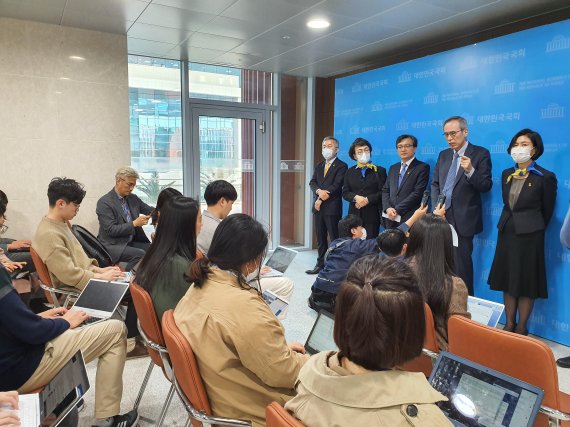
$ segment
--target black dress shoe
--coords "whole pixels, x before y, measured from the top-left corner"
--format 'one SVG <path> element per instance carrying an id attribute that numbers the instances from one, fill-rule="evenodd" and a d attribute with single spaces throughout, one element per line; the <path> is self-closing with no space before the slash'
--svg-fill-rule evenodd
<path id="1" fill-rule="evenodd" d="M 557 365 L 563 368 L 570 368 L 570 355 L 569 357 L 565 357 L 557 359 L 556 362 Z"/>
<path id="2" fill-rule="evenodd" d="M 322 268 L 320 266 L 316 265 L 313 269 L 307 270 L 304 272 L 307 274 L 318 274 L 321 270 Z"/>

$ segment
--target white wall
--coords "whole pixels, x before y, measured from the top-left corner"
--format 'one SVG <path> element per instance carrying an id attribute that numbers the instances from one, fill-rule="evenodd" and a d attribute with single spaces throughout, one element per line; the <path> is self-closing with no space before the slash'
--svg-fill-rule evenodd
<path id="1" fill-rule="evenodd" d="M 47 212 L 48 204 L 46 193 L 49 182 L 55 176 L 74 178 L 85 185 L 87 195 L 74 222 L 85 226 L 96 233 L 98 226 L 95 210 L 96 200 L 114 186 L 114 172 L 119 166 L 130 164 L 127 49 L 126 36 L 10 19 L 0 18 L 0 188 L 7 193 L 9 200 L 7 215 L 9 229 L 4 237 L 31 238 L 41 217 Z M 70 59 L 72 55 L 84 57 L 84 62 Z"/>

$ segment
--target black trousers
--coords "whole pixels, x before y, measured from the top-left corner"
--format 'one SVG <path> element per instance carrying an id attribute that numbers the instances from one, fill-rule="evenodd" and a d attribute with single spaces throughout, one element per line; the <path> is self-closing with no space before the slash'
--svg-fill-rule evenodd
<path id="1" fill-rule="evenodd" d="M 318 247 L 318 253 L 317 264 L 320 268 L 324 268 L 324 256 L 329 246 L 330 242 L 338 238 L 338 223 L 341 219 L 341 215 L 324 215 L 320 212 L 314 213 L 316 234 Z"/>
<path id="2" fill-rule="evenodd" d="M 125 262 L 126 264 L 125 270 L 130 272 L 134 268 L 143 257 L 150 246 L 150 243 L 148 242 L 131 241 L 125 248 L 122 253 L 117 262 Z"/>

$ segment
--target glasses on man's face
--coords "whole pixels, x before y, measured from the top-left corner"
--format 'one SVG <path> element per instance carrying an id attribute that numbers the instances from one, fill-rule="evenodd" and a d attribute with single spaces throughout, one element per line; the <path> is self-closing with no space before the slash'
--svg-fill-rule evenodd
<path id="1" fill-rule="evenodd" d="M 360 154 L 366 153 L 370 153 L 370 149 L 368 148 L 362 148 L 360 149 L 356 149 L 355 152 L 357 155 Z"/>
<path id="2" fill-rule="evenodd" d="M 8 226 L 3 224 L 4 225 L 0 225 L 0 234 L 4 234 L 8 229 L 9 228 Z"/>
<path id="3" fill-rule="evenodd" d="M 458 130 L 460 131 L 456 131 L 444 132 L 443 135 L 446 138 L 450 137 L 453 138 L 458 134 L 462 133 L 464 131 L 462 130 Z"/>
<path id="4" fill-rule="evenodd" d="M 127 182 L 125 179 L 121 178 L 119 179 L 124 182 L 128 187 L 128 188 L 132 188 L 131 189 L 135 187 L 136 186 L 136 182 L 132 183 Z"/>
<path id="5" fill-rule="evenodd" d="M 397 145 L 397 149 L 399 150 L 403 150 L 412 148 L 415 145 L 411 144 L 407 144 L 403 145 Z"/>

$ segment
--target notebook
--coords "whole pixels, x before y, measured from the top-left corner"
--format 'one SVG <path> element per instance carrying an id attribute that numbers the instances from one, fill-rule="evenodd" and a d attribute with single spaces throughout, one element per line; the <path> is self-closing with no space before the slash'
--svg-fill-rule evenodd
<path id="1" fill-rule="evenodd" d="M 447 352 L 441 352 L 432 371 L 429 381 L 433 387 L 448 398 L 449 402 L 439 402 L 438 405 L 454 426 L 480 427 L 484 426 L 525 427 L 533 426 L 545 393 L 537 387 Z"/>
<path id="2" fill-rule="evenodd" d="M 503 304 L 471 296 L 468 296 L 468 311 L 471 315 L 471 319 L 479 323 L 495 328 L 504 310 L 504 306 Z"/>
<path id="3" fill-rule="evenodd" d="M 112 316 L 128 289 L 129 284 L 122 282 L 104 281 L 95 279 L 91 279 L 87 284 L 74 304 L 73 309 L 83 311 L 90 317 L 83 325 L 95 323 L 106 320 Z"/>
<path id="4" fill-rule="evenodd" d="M 297 253 L 297 251 L 287 248 L 278 245 L 271 255 L 266 261 L 264 265 L 271 268 L 270 272 L 260 274 L 262 278 L 269 277 L 279 277 L 283 275 L 295 257 Z"/>
<path id="5" fill-rule="evenodd" d="M 22 426 L 31 426 L 54 427 L 58 425 L 77 404 L 85 394 L 89 390 L 90 386 L 82 353 L 79 350 L 63 367 L 56 375 L 43 389 L 40 393 L 19 395 L 19 414 Z"/>
<path id="6" fill-rule="evenodd" d="M 321 310 L 318 315 L 304 346 L 306 352 L 311 355 L 324 351 L 339 350 L 334 340 L 334 316 L 327 311 Z"/>

